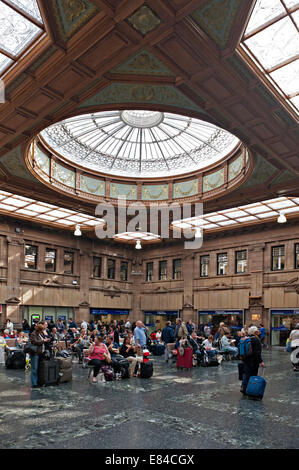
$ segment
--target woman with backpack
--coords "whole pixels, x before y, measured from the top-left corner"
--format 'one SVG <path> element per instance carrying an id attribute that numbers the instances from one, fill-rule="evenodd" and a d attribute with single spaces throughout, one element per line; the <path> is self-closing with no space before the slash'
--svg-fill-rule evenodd
<path id="1" fill-rule="evenodd" d="M 262 349 L 261 342 L 256 333 L 259 329 L 255 326 L 251 326 L 248 330 L 248 336 L 241 340 L 239 346 L 239 351 L 240 355 L 243 365 L 243 377 L 240 392 L 245 395 L 247 387 L 250 377 L 258 375 L 258 371 L 259 367 L 264 367 L 264 363 L 261 355 Z"/>

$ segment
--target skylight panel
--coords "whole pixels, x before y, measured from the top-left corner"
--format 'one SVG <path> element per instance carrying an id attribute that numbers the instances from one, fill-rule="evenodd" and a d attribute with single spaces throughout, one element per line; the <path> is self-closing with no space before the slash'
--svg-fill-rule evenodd
<path id="1" fill-rule="evenodd" d="M 299 37 L 298 32 L 290 18 L 286 17 L 278 21 L 245 41 L 245 43 L 260 62 L 266 69 L 269 69 L 296 55 L 299 49 Z"/>
<path id="2" fill-rule="evenodd" d="M 14 62 L 9 58 L 1 53 L 0 54 L 0 72 L 2 71 L 6 68 L 11 64 Z"/>
<path id="3" fill-rule="evenodd" d="M 296 207 L 288 208 L 283 210 L 282 212 L 285 213 L 299 212 L 299 208 L 297 205 Z"/>
<path id="4" fill-rule="evenodd" d="M 225 220 L 227 221 L 219 222 L 219 225 L 223 226 L 227 226 L 239 223 L 234 220 Z"/>
<path id="5" fill-rule="evenodd" d="M 15 212 L 17 213 L 24 214 L 22 215 L 27 215 L 33 217 L 37 215 L 37 213 L 35 212 L 24 209 L 19 209 Z"/>
<path id="6" fill-rule="evenodd" d="M 26 207 L 28 208 L 25 209 L 32 210 L 39 213 L 44 212 L 48 211 L 47 210 L 47 207 L 46 207 L 42 205 L 36 204 L 32 204 Z"/>
<path id="7" fill-rule="evenodd" d="M 256 217 L 252 216 L 248 216 L 246 217 L 238 218 L 237 221 L 243 223 L 241 222 L 246 222 L 256 220 Z"/>
<path id="8" fill-rule="evenodd" d="M 253 12 L 247 27 L 246 34 L 247 34 L 266 23 L 270 20 L 276 17 L 285 12 L 285 10 L 283 6 L 279 0 L 258 0 L 256 4 Z"/>
<path id="9" fill-rule="evenodd" d="M 274 217 L 278 215 L 278 213 L 273 211 L 268 212 L 263 214 L 258 214 L 257 217 L 263 219 L 263 218 Z"/>
<path id="10" fill-rule="evenodd" d="M 287 8 L 291 8 L 298 5 L 299 3 L 299 1 L 297 0 L 284 0 L 284 2 Z"/>
<path id="11" fill-rule="evenodd" d="M 35 19 L 42 23 L 42 19 L 37 2 L 36 0 L 9 0 L 10 3 L 15 5 Z"/>
<path id="12" fill-rule="evenodd" d="M 276 70 L 269 74 L 272 78 L 288 96 L 294 93 L 299 92 L 299 59 L 298 59 Z M 298 51 L 299 53 L 299 46 Z"/>
<path id="13" fill-rule="evenodd" d="M 3 204 L 5 203 L 0 203 L 0 209 L 3 209 L 8 211 L 12 211 L 16 210 L 16 207 L 11 206 L 9 205 Z"/>
<path id="14" fill-rule="evenodd" d="M 293 206 L 296 204 L 290 200 L 285 200 L 287 201 L 281 201 L 274 203 L 269 204 L 269 206 L 273 209 L 282 209 L 288 207 Z"/>
<path id="15" fill-rule="evenodd" d="M 245 216 L 247 215 L 247 213 L 241 210 L 237 211 L 231 212 L 228 214 L 230 218 L 235 218 Z"/>
<path id="16" fill-rule="evenodd" d="M 269 211 L 269 208 L 263 205 L 259 205 L 261 206 L 251 207 L 253 208 L 247 208 L 246 211 L 251 214 L 256 214 L 264 212 Z"/>
<path id="17" fill-rule="evenodd" d="M 86 217 L 83 218 L 83 217 L 74 216 L 70 216 L 69 218 L 68 216 L 68 220 L 75 222 L 79 222 L 78 223 L 86 221 Z"/>
<path id="18" fill-rule="evenodd" d="M 69 216 L 68 215 L 66 212 L 58 210 L 54 210 L 50 212 L 49 211 L 49 215 L 50 215 L 56 218 L 65 217 Z"/>
<path id="19" fill-rule="evenodd" d="M 67 225 L 69 226 L 73 226 L 74 224 L 75 223 L 65 219 L 60 219 L 60 220 L 56 222 L 59 222 L 59 224 Z"/>
<path id="20" fill-rule="evenodd" d="M 26 48 L 42 31 L 41 29 L 11 8 L 2 2 L 0 4 L 0 46 L 1 48 L 14 56 L 16 56 Z"/>
<path id="21" fill-rule="evenodd" d="M 208 229 L 217 228 L 219 226 L 215 224 L 209 224 L 207 225 L 203 228 Z"/>
<path id="22" fill-rule="evenodd" d="M 18 207 L 23 207 L 28 204 L 28 203 L 19 199 L 12 197 L 5 199 L 5 203 Z"/>
<path id="23" fill-rule="evenodd" d="M 38 215 L 37 218 L 44 219 L 44 220 L 53 221 L 57 219 L 55 217 L 44 214 L 40 214 L 42 215 Z"/>
<path id="24" fill-rule="evenodd" d="M 218 215 L 214 216 L 211 217 L 209 215 L 207 218 L 208 221 L 213 222 L 217 222 L 226 220 L 226 217 L 225 217 L 221 215 Z"/>

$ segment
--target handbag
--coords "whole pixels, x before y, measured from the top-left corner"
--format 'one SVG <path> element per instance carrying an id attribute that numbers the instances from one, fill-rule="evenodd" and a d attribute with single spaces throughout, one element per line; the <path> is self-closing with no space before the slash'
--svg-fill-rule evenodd
<path id="1" fill-rule="evenodd" d="M 24 353 L 27 354 L 36 354 L 38 351 L 38 346 L 34 344 L 29 341 L 24 345 Z"/>

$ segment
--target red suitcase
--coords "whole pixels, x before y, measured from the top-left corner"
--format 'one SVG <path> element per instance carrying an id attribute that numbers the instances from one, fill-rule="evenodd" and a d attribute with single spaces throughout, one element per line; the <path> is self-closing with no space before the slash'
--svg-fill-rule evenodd
<path id="1" fill-rule="evenodd" d="M 193 349 L 191 348 L 188 348 L 184 349 L 184 354 L 182 357 L 178 352 L 177 357 L 177 365 L 176 363 L 177 368 L 184 368 L 191 369 L 193 366 Z"/>

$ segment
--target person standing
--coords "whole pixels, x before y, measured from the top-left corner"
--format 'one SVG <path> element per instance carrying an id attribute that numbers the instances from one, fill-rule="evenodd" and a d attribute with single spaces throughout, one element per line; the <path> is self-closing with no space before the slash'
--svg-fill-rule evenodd
<path id="1" fill-rule="evenodd" d="M 167 320 L 165 328 L 162 331 L 162 333 L 161 337 L 162 341 L 165 345 L 165 362 L 168 362 L 169 358 L 169 354 L 168 345 L 169 343 L 173 343 L 175 342 L 174 331 L 171 325 L 171 322 Z"/>
<path id="2" fill-rule="evenodd" d="M 255 326 L 248 327 L 248 336 L 251 341 L 251 353 L 245 356 L 241 356 L 242 363 L 244 364 L 242 384 L 241 387 L 240 392 L 245 395 L 247 387 L 250 377 L 258 375 L 258 370 L 260 366 L 264 368 L 264 363 L 261 355 L 262 347 L 261 342 L 256 333 L 259 329 Z"/>
<path id="3" fill-rule="evenodd" d="M 130 329 L 131 328 L 131 324 L 129 320 L 129 318 L 127 318 L 127 320 L 125 324 L 125 328 Z"/>
<path id="4" fill-rule="evenodd" d="M 4 335 L 0 330 L 0 364 L 4 364 L 5 362 L 5 354 L 6 342 L 4 336 Z"/>
<path id="5" fill-rule="evenodd" d="M 142 321 L 137 321 L 136 324 L 136 326 L 134 330 L 134 338 L 135 344 L 136 346 L 140 346 L 142 349 L 146 348 L 147 339 L 146 334 L 147 329 Z"/>
<path id="6" fill-rule="evenodd" d="M 45 350 L 45 345 L 50 342 L 50 338 L 43 337 L 44 325 L 43 323 L 38 323 L 35 327 L 34 331 L 29 335 L 29 339 L 32 344 L 37 346 L 37 352 L 30 354 L 31 358 L 30 363 L 31 361 L 31 388 L 38 388 L 38 369 L 40 357 Z"/>
<path id="7" fill-rule="evenodd" d="M 260 330 L 259 328 L 260 334 L 260 338 L 262 346 L 262 347 L 266 347 L 268 350 L 268 346 L 265 343 L 266 331 L 263 324 L 261 322 L 260 324 Z"/>
<path id="8" fill-rule="evenodd" d="M 9 331 L 9 335 L 12 335 L 13 333 L 13 322 L 10 322 L 12 321 L 8 318 L 7 317 L 6 324 L 6 329 L 10 330 Z"/>
<path id="9" fill-rule="evenodd" d="M 186 339 L 187 339 L 188 335 L 188 331 L 186 326 L 184 322 L 179 318 L 177 318 L 176 321 L 176 325 L 174 334 L 175 338 L 175 340 Z"/>
<path id="10" fill-rule="evenodd" d="M 30 325 L 29 325 L 27 320 L 25 318 L 22 322 L 22 329 L 24 333 L 29 333 L 30 327 Z"/>

